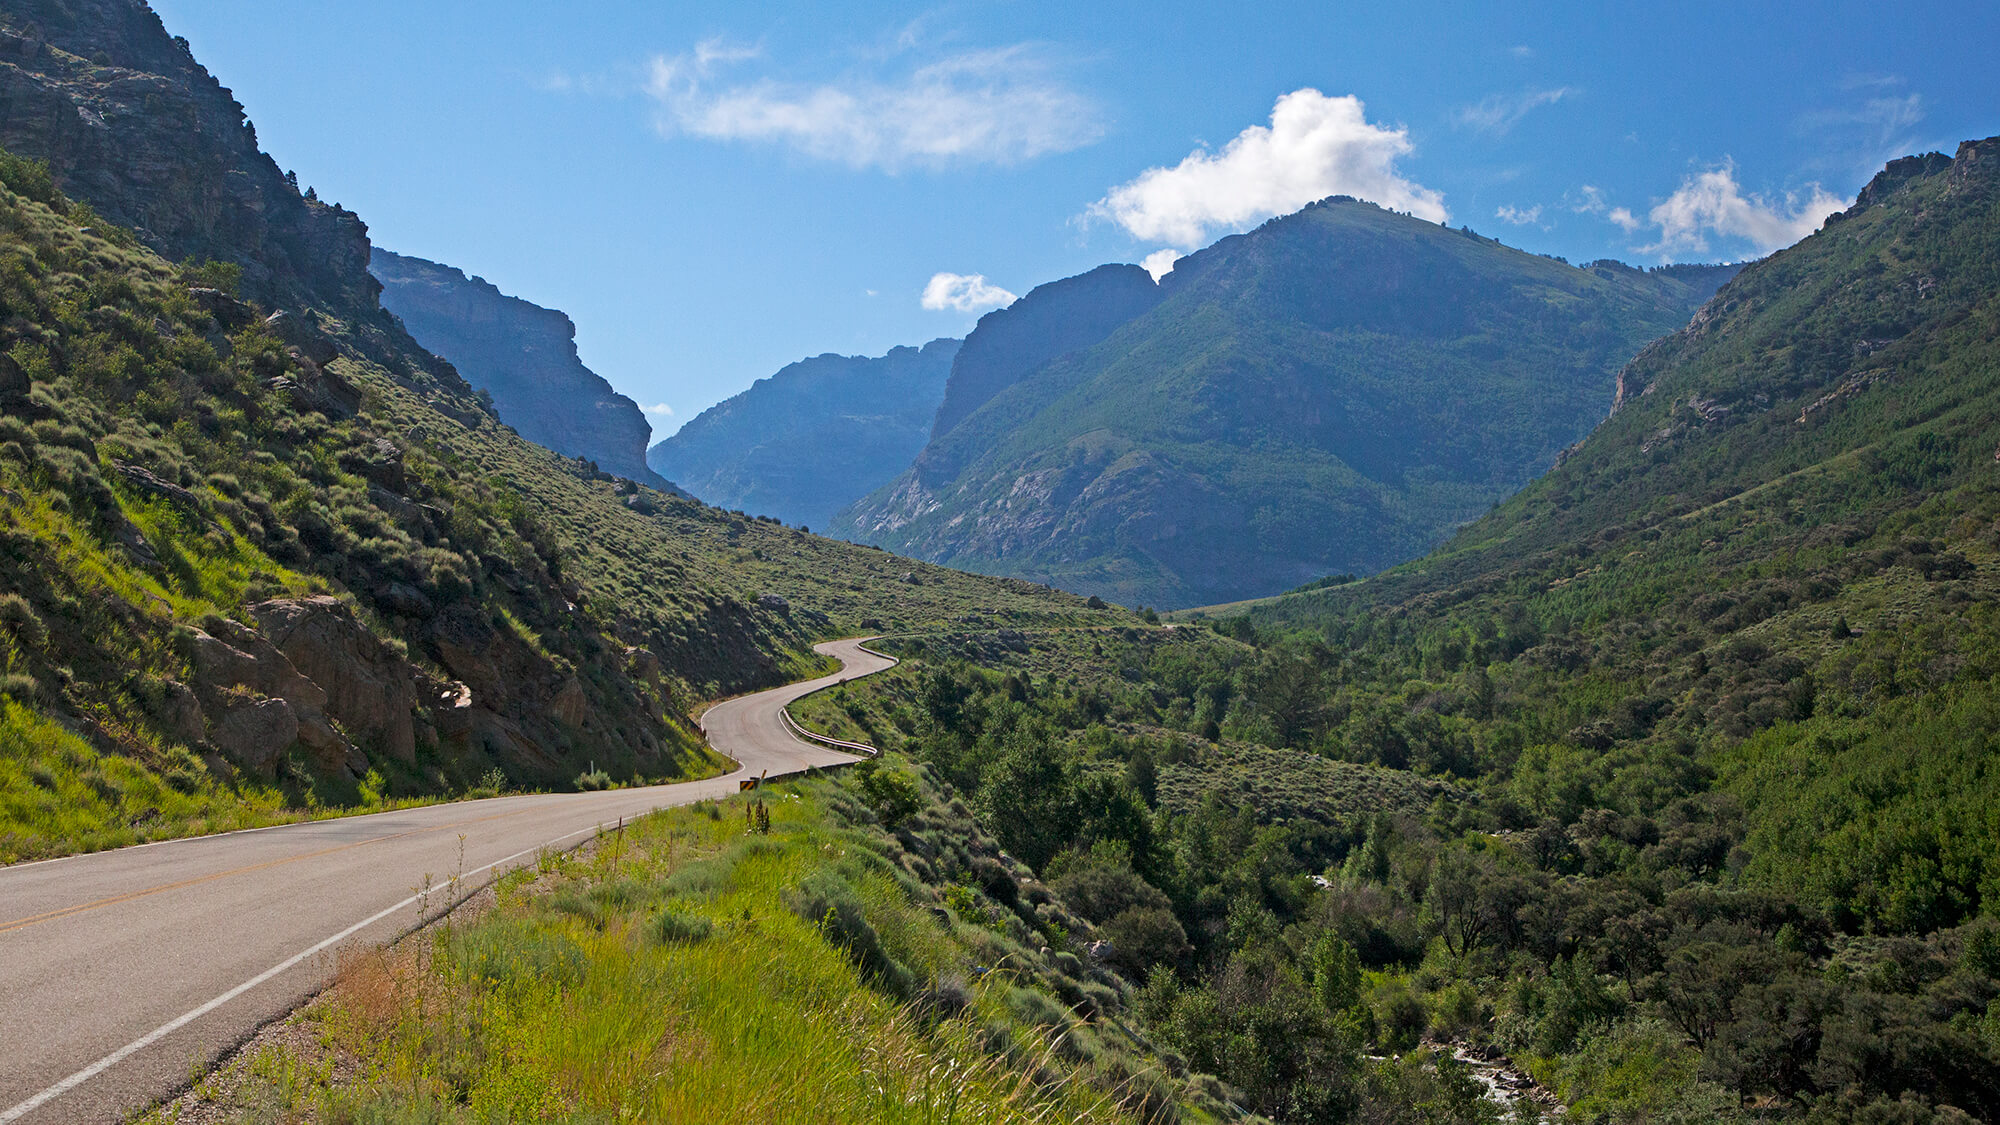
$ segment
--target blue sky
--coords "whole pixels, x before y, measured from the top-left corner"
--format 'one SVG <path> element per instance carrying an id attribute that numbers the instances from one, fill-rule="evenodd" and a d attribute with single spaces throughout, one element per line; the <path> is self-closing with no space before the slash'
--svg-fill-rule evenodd
<path id="1" fill-rule="evenodd" d="M 584 361 L 651 410 L 657 435 L 793 360 L 826 351 L 863 355 L 966 331 L 995 302 L 1104 262 L 1169 259 L 1323 195 L 1343 191 L 1576 261 L 1611 256 L 1638 263 L 1742 258 L 1789 243 L 1855 192 L 1886 158 L 2000 133 L 2000 4 L 1382 4 L 974 3 L 931 5 L 479 0 L 273 4 L 265 0 L 152 0 L 166 23 L 247 107 L 267 151 L 324 197 L 360 212 L 380 246 L 452 264 L 576 319 Z"/>

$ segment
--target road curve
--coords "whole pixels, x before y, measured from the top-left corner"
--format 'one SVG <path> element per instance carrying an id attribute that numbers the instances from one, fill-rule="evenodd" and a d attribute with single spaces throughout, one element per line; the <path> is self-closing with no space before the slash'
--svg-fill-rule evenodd
<path id="1" fill-rule="evenodd" d="M 547 847 L 573 846 L 603 827 L 660 808 L 738 792 L 740 780 L 853 761 L 854 757 L 798 739 L 784 727 L 782 708 L 806 693 L 894 665 L 850 639 L 815 646 L 844 664 L 836 674 L 718 703 L 701 720 L 713 746 L 741 764 L 727 776 L 694 782 L 596 793 L 513 796 L 201 837 L 0 868 L 0 1125 L 52 1122 L 116 1122 L 185 1086 L 193 1074 L 325 985 L 341 949 L 387 942 Z"/>

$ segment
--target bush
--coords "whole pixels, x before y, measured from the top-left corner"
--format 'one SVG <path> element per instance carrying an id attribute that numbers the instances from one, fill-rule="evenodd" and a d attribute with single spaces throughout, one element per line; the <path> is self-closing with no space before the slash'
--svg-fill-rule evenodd
<path id="1" fill-rule="evenodd" d="M 649 932 L 656 942 L 667 945 L 694 944 L 705 940 L 713 933 L 713 923 L 708 918 L 688 912 L 677 906 L 669 906 L 653 919 Z"/>
<path id="2" fill-rule="evenodd" d="M 14 592 L 0 597 L 0 629 L 5 629 L 21 645 L 31 648 L 39 648 L 46 642 L 47 632 L 45 624 L 26 599 Z"/>
<path id="3" fill-rule="evenodd" d="M 863 763 L 855 769 L 863 795 L 883 826 L 893 830 L 919 811 L 924 805 L 923 793 L 915 777 L 905 771 L 875 760 Z"/>
<path id="4" fill-rule="evenodd" d="M 613 780 L 609 774 L 601 770 L 595 770 L 578 775 L 573 781 L 577 789 L 585 792 L 606 790 L 612 786 Z"/>

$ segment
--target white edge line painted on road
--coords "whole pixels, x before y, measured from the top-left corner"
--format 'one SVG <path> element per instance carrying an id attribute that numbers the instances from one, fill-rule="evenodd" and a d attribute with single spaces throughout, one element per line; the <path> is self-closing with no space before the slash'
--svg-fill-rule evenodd
<path id="1" fill-rule="evenodd" d="M 355 934 L 429 895 L 427 891 L 409 897 L 323 940 L 117 1050 L 18 1104 L 0 1113 L 0 1125 L 13 1122 L 93 1078 L 161 1039 Z M 461 882 L 577 836 L 603 829 L 601 823 L 556 838 L 493 862 L 459 877 Z"/>

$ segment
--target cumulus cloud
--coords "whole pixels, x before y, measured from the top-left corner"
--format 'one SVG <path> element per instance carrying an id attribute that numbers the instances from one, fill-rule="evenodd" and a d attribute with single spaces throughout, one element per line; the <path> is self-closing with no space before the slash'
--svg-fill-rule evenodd
<path id="1" fill-rule="evenodd" d="M 1031 45 L 959 52 L 890 76 L 856 76 L 817 85 L 763 78 L 731 81 L 723 73 L 733 66 L 761 57 L 759 50 L 708 39 L 686 55 L 653 59 L 646 90 L 659 107 L 656 123 L 662 134 L 782 145 L 818 159 L 894 170 L 913 165 L 1012 164 L 1089 145 L 1104 134 L 1099 106 L 1060 79 L 1046 53 Z"/>
<path id="2" fill-rule="evenodd" d="M 1760 253 L 1767 253 L 1793 244 L 1818 229 L 1828 214 L 1844 209 L 1846 202 L 1813 184 L 1805 198 L 1789 192 L 1781 200 L 1760 195 L 1745 195 L 1735 179 L 1733 165 L 1727 163 L 1686 179 L 1678 190 L 1649 211 L 1646 223 L 1660 232 L 1658 242 L 1639 248 L 1639 252 L 1669 257 L 1682 253 L 1708 253 L 1711 236 L 1746 241 Z"/>
<path id="3" fill-rule="evenodd" d="M 1151 275 L 1156 282 L 1174 268 L 1174 264 L 1184 255 L 1178 250 L 1171 248 L 1163 248 L 1146 255 L 1140 263 Z"/>
<path id="4" fill-rule="evenodd" d="M 642 405 L 641 409 L 646 414 L 664 418 L 672 417 L 675 413 L 672 407 L 664 402 L 660 402 L 652 405 Z"/>
<path id="5" fill-rule="evenodd" d="M 1508 205 L 1499 207 L 1496 211 L 1496 218 L 1513 225 L 1528 225 L 1538 222 L 1544 208 L 1539 205 L 1523 209 Z"/>
<path id="6" fill-rule="evenodd" d="M 1249 126 L 1217 152 L 1197 150 L 1173 167 L 1154 167 L 1114 189 L 1090 208 L 1090 216 L 1112 220 L 1143 241 L 1199 245 L 1213 229 L 1239 229 L 1333 194 L 1349 194 L 1439 222 L 1449 217 L 1440 194 L 1404 178 L 1396 170 L 1397 159 L 1413 151 L 1406 130 L 1386 128 L 1367 122 L 1363 103 L 1354 96 L 1330 97 L 1307 87 L 1281 96 L 1273 108 L 1270 126 Z"/>
<path id="7" fill-rule="evenodd" d="M 1547 89 L 1529 89 L 1516 94 L 1495 94 L 1474 105 L 1462 107 L 1453 114 L 1456 124 L 1496 135 L 1504 135 L 1535 109 L 1557 103 L 1575 92 L 1571 86 Z"/>
<path id="8" fill-rule="evenodd" d="M 965 275 L 947 272 L 937 272 L 926 285 L 921 296 L 921 305 L 926 310 L 970 313 L 1008 306 L 1017 299 L 1015 294 L 988 282 L 982 274 Z"/>

